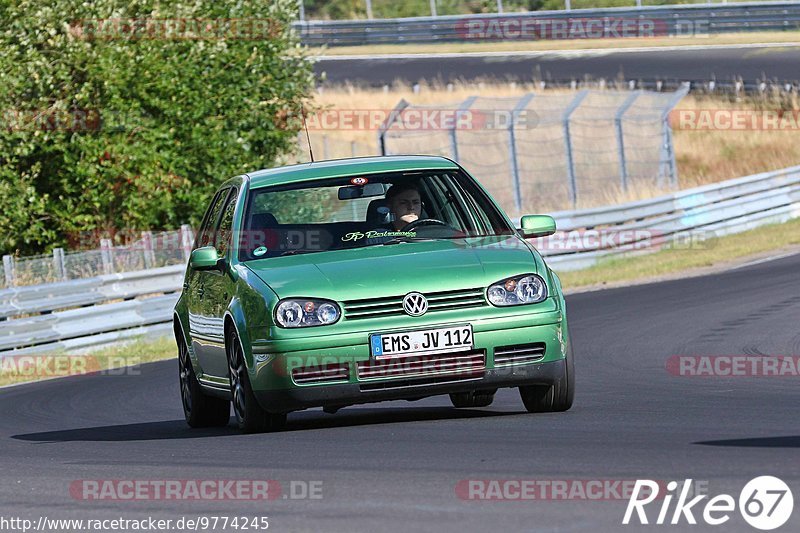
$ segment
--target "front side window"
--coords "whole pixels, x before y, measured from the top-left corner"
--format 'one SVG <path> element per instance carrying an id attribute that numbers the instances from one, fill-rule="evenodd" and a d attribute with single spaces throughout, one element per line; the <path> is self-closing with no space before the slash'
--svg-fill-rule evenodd
<path id="1" fill-rule="evenodd" d="M 205 215 L 195 243 L 194 249 L 211 245 L 213 244 L 214 236 L 214 230 L 221 210 L 224 202 L 228 194 L 229 189 L 225 188 L 217 192 Z"/>
<path id="2" fill-rule="evenodd" d="M 244 261 L 300 253 L 309 253 L 386 244 L 398 240 L 462 239 L 470 237 L 513 234 L 514 230 L 472 179 L 461 172 L 436 170 L 351 176 L 282 186 L 252 189 L 248 197 L 241 239 L 240 260 Z"/>
<path id="3" fill-rule="evenodd" d="M 230 247 L 231 239 L 232 227 L 237 197 L 238 199 L 238 192 L 234 187 L 228 198 L 223 209 L 218 229 L 215 234 L 214 245 L 217 250 L 220 257 L 226 257 Z"/>

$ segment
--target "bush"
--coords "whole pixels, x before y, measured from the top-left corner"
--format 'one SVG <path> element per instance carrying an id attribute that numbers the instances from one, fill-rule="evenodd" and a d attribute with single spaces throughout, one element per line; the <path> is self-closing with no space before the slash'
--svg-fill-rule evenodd
<path id="1" fill-rule="evenodd" d="M 176 227 L 182 223 L 197 224 L 216 185 L 234 175 L 273 165 L 295 145 L 297 124 L 280 118 L 297 112 L 313 86 L 312 70 L 288 25 L 297 18 L 297 0 L 228 3 L 200 0 L 186 4 L 172 0 L 156 1 L 0 0 L 0 125 L 0 253 L 37 253 L 55 245 L 66 245 L 70 236 L 86 231 Z M 211 28 L 195 27 L 196 19 L 212 24 Z"/>

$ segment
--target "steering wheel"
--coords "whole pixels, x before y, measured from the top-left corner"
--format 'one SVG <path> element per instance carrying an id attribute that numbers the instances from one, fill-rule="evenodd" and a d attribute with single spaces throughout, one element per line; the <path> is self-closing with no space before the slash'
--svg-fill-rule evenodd
<path id="1" fill-rule="evenodd" d="M 448 224 L 440 220 L 431 218 L 427 218 L 423 219 L 418 219 L 409 223 L 399 231 L 410 231 L 420 226 L 425 225 L 431 225 L 448 226 Z"/>

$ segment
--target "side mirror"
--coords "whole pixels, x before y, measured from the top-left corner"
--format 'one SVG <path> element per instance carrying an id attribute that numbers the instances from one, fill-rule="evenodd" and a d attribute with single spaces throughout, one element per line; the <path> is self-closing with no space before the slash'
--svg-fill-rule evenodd
<path id="1" fill-rule="evenodd" d="M 189 265 L 193 270 L 204 271 L 219 269 L 219 263 L 220 259 L 217 251 L 214 246 L 206 246 L 192 250 L 190 257 Z"/>
<path id="2" fill-rule="evenodd" d="M 524 238 L 529 238 L 553 235 L 556 231 L 556 225 L 555 221 L 551 216 L 545 215 L 526 215 L 521 218 L 521 233 Z"/>

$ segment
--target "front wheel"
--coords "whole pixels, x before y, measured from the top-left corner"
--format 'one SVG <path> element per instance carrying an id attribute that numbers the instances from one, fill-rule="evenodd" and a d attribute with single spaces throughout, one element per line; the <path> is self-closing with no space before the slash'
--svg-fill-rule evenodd
<path id="1" fill-rule="evenodd" d="M 253 393 L 239 338 L 236 332 L 232 330 L 229 336 L 228 349 L 229 373 L 233 407 L 238 426 L 244 433 L 257 433 L 281 430 L 287 421 L 287 413 L 270 413 L 262 409 Z"/>
<path id="2" fill-rule="evenodd" d="M 574 367 L 574 360 L 571 339 L 568 339 L 567 353 L 564 362 L 563 372 L 553 385 L 536 385 L 519 387 L 521 398 L 528 412 L 561 412 L 569 410 L 573 403 L 575 386 Z"/>
<path id="3" fill-rule="evenodd" d="M 183 408 L 185 419 L 188 425 L 193 428 L 224 426 L 228 424 L 230 419 L 230 401 L 206 395 L 202 390 L 194 372 L 186 343 L 182 340 L 178 340 L 179 381 Z"/>

